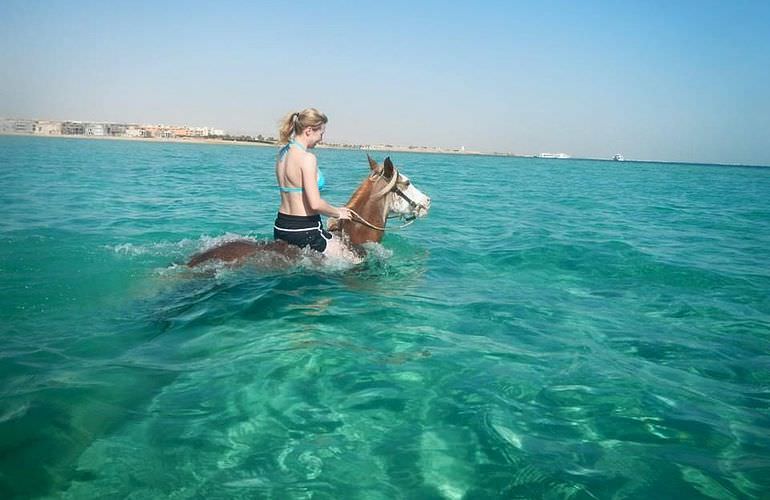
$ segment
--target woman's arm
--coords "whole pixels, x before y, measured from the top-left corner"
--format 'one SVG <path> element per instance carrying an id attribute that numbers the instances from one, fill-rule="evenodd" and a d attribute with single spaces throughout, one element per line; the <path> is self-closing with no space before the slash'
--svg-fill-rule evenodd
<path id="1" fill-rule="evenodd" d="M 301 160 L 302 188 L 311 209 L 329 217 L 335 217 L 343 220 L 350 218 L 349 210 L 345 207 L 336 208 L 331 205 L 322 198 L 321 198 L 317 183 L 317 160 L 314 154 L 306 154 Z"/>

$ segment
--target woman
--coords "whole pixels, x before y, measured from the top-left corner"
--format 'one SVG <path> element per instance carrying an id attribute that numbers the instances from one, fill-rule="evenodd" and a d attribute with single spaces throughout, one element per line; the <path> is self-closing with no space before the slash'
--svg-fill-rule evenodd
<path id="1" fill-rule="evenodd" d="M 323 139 L 327 117 L 314 108 L 308 108 L 303 111 L 288 114 L 281 122 L 279 130 L 280 143 L 285 143 L 279 153 L 275 168 L 276 177 L 281 198 L 281 203 L 274 226 L 274 237 L 300 247 L 309 247 L 324 254 L 341 253 L 340 246 L 324 228 L 319 214 L 344 220 L 351 217 L 350 211 L 345 207 L 334 207 L 321 198 L 320 191 L 324 190 L 325 182 L 323 174 L 318 168 L 316 156 L 310 151 Z"/>

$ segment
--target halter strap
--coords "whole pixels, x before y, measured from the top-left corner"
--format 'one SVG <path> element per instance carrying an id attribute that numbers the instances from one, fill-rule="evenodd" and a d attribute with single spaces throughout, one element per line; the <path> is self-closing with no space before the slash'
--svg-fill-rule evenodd
<path id="1" fill-rule="evenodd" d="M 300 143 L 296 141 L 292 138 L 287 144 L 280 149 L 279 154 L 279 158 L 283 158 L 286 154 L 291 146 L 294 146 L 301 150 L 305 152 L 307 151 L 307 148 Z"/>
<path id="2" fill-rule="evenodd" d="M 306 152 L 307 150 L 306 146 L 305 146 L 293 139 L 291 139 L 288 143 L 287 145 L 290 146 L 294 146 L 300 149 L 301 150 Z"/>
<path id="3" fill-rule="evenodd" d="M 306 153 L 307 148 L 300 143 L 293 139 L 291 139 L 286 145 L 282 147 L 279 153 L 279 158 L 282 159 L 286 154 L 291 146 L 294 146 Z M 278 185 L 279 191 L 289 193 L 299 193 L 303 192 L 303 187 L 286 187 Z M 323 189 L 325 181 L 319 170 L 319 190 Z M 324 183 L 320 182 L 324 180 Z"/>

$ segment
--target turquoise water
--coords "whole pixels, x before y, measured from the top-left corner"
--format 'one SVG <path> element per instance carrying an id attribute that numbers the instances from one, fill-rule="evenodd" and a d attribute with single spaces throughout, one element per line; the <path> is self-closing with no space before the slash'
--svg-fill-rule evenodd
<path id="1" fill-rule="evenodd" d="M 13 137 L 0 137 L 0 311 L 0 497 L 80 498 L 762 498 L 770 492 L 770 169 L 695 165 L 624 163 L 394 153 L 393 160 L 433 201 L 430 215 L 401 232 L 390 232 L 361 267 L 303 261 L 288 269 L 273 270 L 257 265 L 192 273 L 177 264 L 193 253 L 230 237 L 270 238 L 277 201 L 272 170 L 272 148 Z M 334 204 L 344 202 L 367 171 L 365 155 L 356 151 L 318 150 Z"/>

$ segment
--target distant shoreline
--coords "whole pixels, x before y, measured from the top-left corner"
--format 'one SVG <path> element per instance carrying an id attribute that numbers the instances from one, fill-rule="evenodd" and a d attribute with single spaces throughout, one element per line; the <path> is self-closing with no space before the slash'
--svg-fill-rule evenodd
<path id="1" fill-rule="evenodd" d="M 380 146 L 350 147 L 352 146 L 319 144 L 316 148 L 369 152 L 389 152 L 423 154 L 438 154 L 529 159 L 556 162 L 568 160 L 583 161 L 597 161 L 622 164 L 627 163 L 646 163 L 709 166 L 757 168 L 770 168 L 770 165 L 730 163 L 714 163 L 659 160 L 626 159 L 621 161 L 605 158 L 577 157 L 561 158 L 543 158 L 533 155 L 506 153 L 470 151 L 442 150 L 437 148 L 392 146 L 390 147 Z M 0 136 L 33 137 L 41 138 L 132 141 L 163 143 L 233 145 L 278 148 L 278 143 L 198 138 L 172 138 L 74 135 L 52 135 L 29 133 L 4 133 L 0 132 Z"/>
<path id="2" fill-rule="evenodd" d="M 114 136 L 69 135 L 59 134 L 12 133 L 0 133 L 0 136 L 37 137 L 41 138 L 62 139 L 110 140 L 125 141 L 157 142 L 162 143 L 180 143 L 203 144 L 229 144 L 248 145 L 262 147 L 275 147 L 276 145 L 271 143 L 246 141 L 241 141 L 217 139 L 191 138 L 179 138 L 136 137 Z"/>
<path id="3" fill-rule="evenodd" d="M 230 144 L 263 147 L 279 147 L 278 143 L 254 141 L 246 141 L 219 139 L 177 137 L 173 138 L 144 137 L 107 136 L 51 134 L 19 133 L 4 133 L 0 132 L 0 136 L 11 136 L 72 139 L 103 140 L 137 141 L 167 143 L 214 144 Z M 488 153 L 476 151 L 466 151 L 446 150 L 421 146 L 417 147 L 391 146 L 350 146 L 331 144 L 320 144 L 315 147 L 322 149 L 335 149 L 356 151 L 422 153 L 435 154 L 472 155 L 485 156 L 501 156 L 531 158 L 535 157 L 530 155 L 518 155 L 507 153 Z"/>

